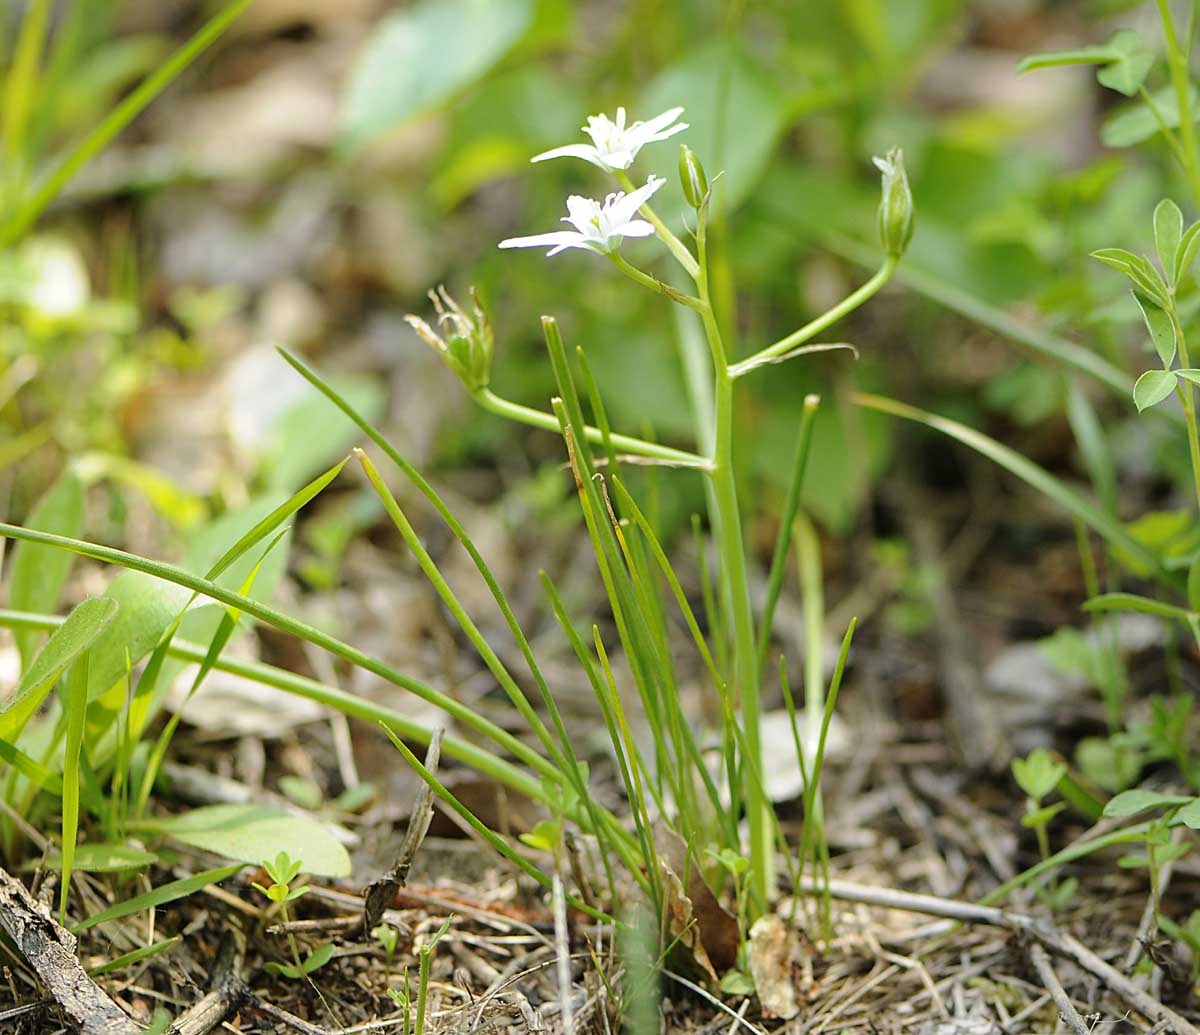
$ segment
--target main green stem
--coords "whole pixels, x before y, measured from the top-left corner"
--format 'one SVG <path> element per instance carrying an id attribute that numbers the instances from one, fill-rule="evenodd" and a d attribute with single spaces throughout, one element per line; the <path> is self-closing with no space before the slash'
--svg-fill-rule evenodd
<path id="1" fill-rule="evenodd" d="M 1156 0 L 1167 46 L 1167 59 L 1180 117 L 1179 129 L 1186 173 L 1195 204 L 1200 208 L 1200 163 L 1197 158 L 1197 144 L 1191 109 L 1191 87 L 1186 53 L 1179 45 L 1168 0 Z"/>
<path id="2" fill-rule="evenodd" d="M 1191 382 L 1176 378 L 1176 390 L 1181 401 L 1185 419 L 1194 486 L 1198 509 L 1200 509 L 1200 434 L 1198 430 L 1195 403 Z M 1170 315 L 1174 326 L 1180 361 L 1184 370 L 1191 367 L 1187 344 L 1172 300 Z"/>
<path id="3" fill-rule="evenodd" d="M 733 458 L 733 396 L 734 378 L 711 303 L 707 273 L 705 222 L 703 212 L 699 216 L 697 235 L 698 262 L 697 289 L 703 305 L 700 311 L 714 366 L 715 444 L 711 474 L 716 512 L 715 531 L 732 619 L 735 675 L 740 694 L 747 756 L 743 763 L 753 771 L 743 782 L 750 836 L 750 891 L 759 909 L 765 909 L 771 890 L 774 850 L 768 803 L 763 792 L 758 657 Z"/>

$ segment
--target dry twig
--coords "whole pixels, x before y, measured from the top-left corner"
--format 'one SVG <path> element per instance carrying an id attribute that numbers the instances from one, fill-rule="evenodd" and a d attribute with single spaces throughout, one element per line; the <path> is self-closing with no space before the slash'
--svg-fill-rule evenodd
<path id="1" fill-rule="evenodd" d="M 34 900 L 22 883 L 0 868 L 0 927 L 23 955 L 69 1020 L 82 1035 L 136 1035 L 141 1030 L 87 974 L 76 955 L 76 938 L 53 919 L 48 908 Z"/>

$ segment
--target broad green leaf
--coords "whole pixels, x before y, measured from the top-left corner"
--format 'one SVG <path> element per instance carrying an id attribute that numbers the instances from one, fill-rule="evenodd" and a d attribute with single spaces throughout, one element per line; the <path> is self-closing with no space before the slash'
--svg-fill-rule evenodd
<path id="1" fill-rule="evenodd" d="M 73 560 L 70 554 L 45 546 L 22 542 L 15 548 L 9 578 L 9 606 L 14 609 L 37 613 L 54 613 L 58 607 L 60 594 Z M 28 527 L 76 538 L 81 532 L 83 523 L 83 495 L 81 482 L 72 472 L 66 471 L 46 494 L 29 515 L 26 523 Z M 13 635 L 21 659 L 22 671 L 26 671 L 42 634 L 33 630 L 16 629 Z"/>
<path id="2" fill-rule="evenodd" d="M 156 863 L 159 858 L 157 854 L 123 845 L 102 843 L 87 843 L 77 845 L 73 870 L 83 872 L 116 872 L 146 868 Z M 45 865 L 51 869 L 61 869 L 63 856 L 55 854 L 47 859 Z"/>
<path id="3" fill-rule="evenodd" d="M 258 865 L 263 859 L 274 858 L 281 851 L 303 862 L 304 872 L 333 877 L 346 877 L 352 871 L 347 851 L 322 824 L 311 818 L 291 814 L 263 805 L 208 805 L 174 817 L 142 821 L 145 827 L 187 844 L 228 858 Z"/>
<path id="4" fill-rule="evenodd" d="M 1176 379 L 1173 372 L 1165 370 L 1148 370 L 1140 376 L 1134 386 L 1133 397 L 1137 410 L 1141 412 L 1165 400 L 1174 391 L 1176 384 Z"/>
<path id="5" fill-rule="evenodd" d="M 1022 816 L 1021 823 L 1026 829 L 1035 829 L 1046 825 L 1056 816 L 1068 807 L 1066 802 L 1058 802 L 1051 805 L 1033 810 Z"/>
<path id="6" fill-rule="evenodd" d="M 1176 813 L 1175 818 L 1191 829 L 1200 829 L 1200 798 L 1195 798 Z"/>
<path id="7" fill-rule="evenodd" d="M 1194 797 L 1167 794 L 1139 789 L 1133 789 L 1118 794 L 1107 803 L 1104 810 L 1104 817 L 1127 817 L 1152 808 L 1174 807 L 1194 802 Z"/>
<path id="8" fill-rule="evenodd" d="M 1093 612 L 1115 611 L 1134 612 L 1187 621 L 1193 614 L 1186 609 L 1130 593 L 1116 592 L 1101 595 L 1088 600 L 1084 605 L 1084 609 Z"/>
<path id="9" fill-rule="evenodd" d="M 329 421 L 328 403 L 315 392 L 306 395 L 285 411 L 271 427 L 260 460 L 267 485 L 273 491 L 291 494 L 346 455 L 358 440 L 358 432 L 349 423 Z M 338 392 L 369 421 L 377 420 L 384 407 L 385 393 L 376 380 L 363 377 L 344 377 L 331 379 Z"/>
<path id="10" fill-rule="evenodd" d="M 1032 752 L 1025 758 L 1015 758 L 1012 763 L 1012 772 L 1019 786 L 1032 799 L 1039 801 L 1052 791 L 1067 771 L 1067 767 L 1055 761 L 1048 751 L 1040 748 Z"/>
<path id="11" fill-rule="evenodd" d="M 1110 148 L 1122 148 L 1129 147 L 1157 135 L 1161 130 L 1160 122 L 1151 109 L 1143 103 L 1139 102 L 1122 108 L 1105 120 L 1100 131 L 1103 145 Z M 1173 87 L 1168 85 L 1152 94 L 1151 98 L 1166 128 L 1173 129 L 1179 126 L 1180 118 L 1177 100 Z M 1192 86 L 1191 110 L 1196 111 L 1196 89 Z"/>
<path id="12" fill-rule="evenodd" d="M 243 862 L 233 865 L 206 871 L 156 887 L 147 892 L 119 903 L 71 927 L 73 933 L 78 934 L 99 924 L 121 918 L 183 898 L 213 884 L 218 883 L 237 873 L 244 868 Z"/>
<path id="13" fill-rule="evenodd" d="M 95 643 L 111 625 L 120 608 L 116 600 L 103 596 L 86 600 L 77 606 L 50 638 L 30 666 L 16 691 L 0 711 L 0 738 L 12 743 L 67 668 Z"/>
<path id="14" fill-rule="evenodd" d="M 1140 759 L 1136 751 L 1100 737 L 1090 737 L 1082 739 L 1076 748 L 1075 755 L 1076 763 L 1081 773 L 1090 781 L 1105 790 L 1117 792 L 1123 790 L 1136 780 L 1142 767 Z"/>
<path id="15" fill-rule="evenodd" d="M 1153 215 L 1156 249 L 1161 267 L 1167 275 L 1168 279 L 1173 283 L 1179 247 L 1183 232 L 1183 215 L 1175 202 L 1169 199 L 1163 199 L 1156 207 Z"/>
<path id="16" fill-rule="evenodd" d="M 1185 368 L 1174 370 L 1176 376 L 1195 384 L 1200 384 L 1200 369 L 1196 368 Z"/>
<path id="17" fill-rule="evenodd" d="M 424 0 L 391 14 L 376 27 L 352 74 L 345 100 L 342 134 L 344 146 L 357 147 L 379 134 L 431 110 L 481 78 L 530 30 L 534 8 L 532 0 Z"/>
<path id="18" fill-rule="evenodd" d="M 1168 313 L 1154 303 L 1134 291 L 1132 294 L 1141 313 L 1157 353 L 1165 369 L 1169 369 L 1175 357 L 1177 344 L 1174 322 Z"/>
<path id="19" fill-rule="evenodd" d="M 787 121 L 787 100 L 774 79 L 765 73 L 758 62 L 738 46 L 732 37 L 720 37 L 692 49 L 682 60 L 663 71 L 641 96 L 635 117 L 647 119 L 680 104 L 690 128 L 680 137 L 695 152 L 707 171 L 710 183 L 723 171 L 725 199 L 732 209 L 747 197 L 764 172 Z M 679 147 L 663 143 L 660 160 L 673 164 Z"/>
<path id="20" fill-rule="evenodd" d="M 1124 56 L 1097 72 L 1097 80 L 1101 85 L 1130 97 L 1136 95 L 1146 79 L 1155 62 L 1154 55 L 1144 52 Z"/>

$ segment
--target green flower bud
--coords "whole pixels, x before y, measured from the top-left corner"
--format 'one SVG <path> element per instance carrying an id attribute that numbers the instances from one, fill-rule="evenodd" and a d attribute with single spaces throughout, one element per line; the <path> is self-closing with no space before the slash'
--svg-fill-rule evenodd
<path id="1" fill-rule="evenodd" d="M 684 195 L 689 204 L 698 211 L 704 203 L 708 193 L 708 183 L 704 169 L 695 153 L 686 145 L 680 145 L 679 174 Z"/>
<path id="2" fill-rule="evenodd" d="M 472 393 L 488 386 L 495 341 L 489 319 L 474 288 L 470 289 L 473 311 L 470 315 L 460 307 L 442 285 L 435 291 L 430 291 L 429 296 L 434 305 L 439 329 L 448 327 L 449 333 L 444 337 L 419 317 L 410 314 L 404 318 L 421 338 L 433 348 Z"/>
<path id="3" fill-rule="evenodd" d="M 882 174 L 882 185 L 881 200 L 878 212 L 879 231 L 881 243 L 890 256 L 898 258 L 905 250 L 911 238 L 914 224 L 912 195 L 905 170 L 902 151 L 898 148 L 892 148 L 884 158 L 876 157 L 872 160 Z"/>

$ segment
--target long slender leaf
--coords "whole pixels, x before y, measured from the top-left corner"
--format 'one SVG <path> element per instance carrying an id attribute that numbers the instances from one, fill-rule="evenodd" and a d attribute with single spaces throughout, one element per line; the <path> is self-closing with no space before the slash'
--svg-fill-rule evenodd
<path id="1" fill-rule="evenodd" d="M 0 536 L 53 546 L 101 561 L 132 569 L 175 584 L 236 608 L 279 630 L 307 641 L 412 693 L 423 700 L 443 709 L 459 721 L 483 734 L 536 771 L 558 783 L 563 778 L 557 768 L 518 739 L 468 706 L 335 637 L 263 603 L 243 596 L 224 587 L 172 565 L 154 561 L 113 548 L 0 523 Z M 6 733 L 0 723 L 0 737 Z"/>
<path id="2" fill-rule="evenodd" d="M 74 664 L 67 678 L 64 699 L 66 727 L 63 768 L 61 839 L 62 871 L 60 906 L 60 916 L 65 923 L 72 871 L 78 832 L 81 771 L 81 756 L 87 709 L 88 665 L 90 653 L 86 650 Z"/>
<path id="3" fill-rule="evenodd" d="M 855 393 L 853 399 L 859 405 L 918 423 L 944 434 L 966 445 L 995 462 L 1079 518 L 1112 544 L 1126 551 L 1170 585 L 1178 581 L 1163 566 L 1160 558 L 1126 531 L 1116 519 L 1042 468 L 1010 448 L 963 424 L 878 395 Z"/>
<path id="4" fill-rule="evenodd" d="M 119 903 L 78 923 L 71 928 L 73 933 L 78 934 L 100 924 L 164 905 L 197 892 L 210 885 L 219 883 L 242 870 L 246 864 L 239 863 L 198 873 L 154 888 L 149 891 Z"/>

